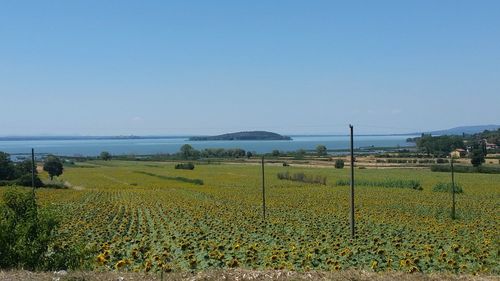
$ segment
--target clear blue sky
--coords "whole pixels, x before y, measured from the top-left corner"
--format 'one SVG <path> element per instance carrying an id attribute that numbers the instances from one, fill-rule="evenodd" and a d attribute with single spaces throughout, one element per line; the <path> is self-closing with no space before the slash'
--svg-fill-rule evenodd
<path id="1" fill-rule="evenodd" d="M 500 123 L 500 1 L 448 1 L 444 0 L 386 1 L 295 1 L 291 0 L 263 1 L 67 1 L 28 1 L 4 0 L 0 5 L 0 135 L 76 134 L 85 135 L 110 135 L 127 134 L 146 135 L 213 134 L 231 131 L 261 129 L 287 133 L 332 133 L 347 132 L 347 125 L 352 122 L 360 133 L 396 133 L 447 128 L 455 126 Z"/>

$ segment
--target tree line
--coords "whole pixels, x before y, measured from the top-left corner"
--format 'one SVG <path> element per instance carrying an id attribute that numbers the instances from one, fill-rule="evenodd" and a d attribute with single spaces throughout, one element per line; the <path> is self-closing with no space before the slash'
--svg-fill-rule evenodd
<path id="1" fill-rule="evenodd" d="M 9 154 L 0 151 L 0 186 L 12 185 L 23 186 L 32 186 L 33 182 L 36 188 L 45 186 L 41 179 L 39 178 L 37 169 L 36 168 L 36 163 L 34 166 L 31 160 L 27 159 L 20 162 L 13 162 Z M 53 155 L 49 155 L 44 159 L 43 166 L 43 170 L 47 172 L 51 180 L 55 177 L 60 176 L 64 170 L 62 161 L 57 157 Z M 34 172 L 34 182 L 32 177 L 32 172 Z"/>

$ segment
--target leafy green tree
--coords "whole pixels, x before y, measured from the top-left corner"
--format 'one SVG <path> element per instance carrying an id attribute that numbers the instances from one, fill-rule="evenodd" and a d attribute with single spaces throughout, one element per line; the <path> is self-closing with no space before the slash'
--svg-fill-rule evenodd
<path id="1" fill-rule="evenodd" d="M 100 153 L 100 159 L 101 159 L 105 161 L 111 160 L 112 156 L 109 152 L 105 151 L 104 151 Z"/>
<path id="2" fill-rule="evenodd" d="M 247 151 L 246 156 L 248 159 L 252 157 L 253 155 L 253 153 L 249 151 Z"/>
<path id="3" fill-rule="evenodd" d="M 463 138 L 459 136 L 441 136 L 433 137 L 430 135 L 423 135 L 416 140 L 417 147 L 422 151 L 429 155 L 433 155 L 439 157 L 444 157 L 448 156 L 451 151 L 458 148 L 464 148 Z"/>
<path id="4" fill-rule="evenodd" d="M 474 148 L 476 149 L 472 149 L 470 155 L 471 160 L 471 164 L 475 167 L 477 167 L 481 165 L 481 164 L 485 162 L 485 156 L 482 149 L 478 148 Z"/>
<path id="5" fill-rule="evenodd" d="M 52 180 L 54 176 L 60 176 L 63 172 L 63 165 L 60 159 L 57 157 L 53 155 L 49 155 L 45 160 L 44 162 L 44 166 L 43 167 L 44 171 L 48 172 L 50 179 Z"/>
<path id="6" fill-rule="evenodd" d="M 306 151 L 303 149 L 298 149 L 295 153 L 295 158 L 298 159 L 304 159 L 305 155 L 306 155 Z"/>
<path id="7" fill-rule="evenodd" d="M 188 144 L 184 144 L 180 149 L 180 154 L 181 158 L 186 159 L 194 159 L 199 157 L 200 153 L 200 152 L 195 149 L 190 145 Z"/>
<path id="8" fill-rule="evenodd" d="M 278 150 L 273 150 L 272 152 L 272 156 L 277 157 L 281 156 L 280 155 L 280 151 Z"/>
<path id="9" fill-rule="evenodd" d="M 6 153 L 2 152 L 0 152 L 0 180 L 11 180 L 15 178 L 16 177 L 15 168 L 10 158 L 10 155 Z"/>
<path id="10" fill-rule="evenodd" d="M 337 159 L 335 162 L 335 168 L 340 169 L 344 168 L 344 166 L 345 164 L 343 159 Z"/>
<path id="11" fill-rule="evenodd" d="M 32 165 L 32 161 L 30 160 L 25 160 L 21 162 L 20 162 L 15 165 L 16 171 L 18 175 L 18 177 L 28 174 L 31 175 L 33 167 Z M 35 167 L 34 171 L 36 175 L 38 173 Z"/>
<path id="12" fill-rule="evenodd" d="M 316 152 L 318 156 L 323 156 L 327 155 L 327 150 L 326 146 L 322 145 L 318 145 L 316 148 Z"/>

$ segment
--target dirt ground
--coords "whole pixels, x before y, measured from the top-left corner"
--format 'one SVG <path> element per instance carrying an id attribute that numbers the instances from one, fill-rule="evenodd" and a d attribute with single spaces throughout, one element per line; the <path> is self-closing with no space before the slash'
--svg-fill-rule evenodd
<path id="1" fill-rule="evenodd" d="M 239 281 L 246 280 L 258 281 L 269 280 L 329 280 L 372 281 L 382 280 L 395 281 L 404 281 L 423 280 L 432 281 L 437 280 L 460 281 L 478 280 L 499 281 L 500 276 L 478 276 L 464 275 L 432 274 L 426 275 L 417 273 L 413 274 L 390 272 L 379 273 L 360 271 L 320 272 L 303 272 L 303 273 L 283 271 L 257 271 L 236 269 L 238 270 L 210 271 L 195 273 L 173 273 L 165 274 L 163 277 L 158 274 L 126 273 L 114 272 L 67 272 L 63 271 L 57 272 L 33 272 L 17 270 L 18 271 L 0 271 L 0 281 L 40 280 L 57 281 L 94 281 L 114 280 L 118 281 L 135 280 L 186 280 L 190 281 L 231 280 Z"/>

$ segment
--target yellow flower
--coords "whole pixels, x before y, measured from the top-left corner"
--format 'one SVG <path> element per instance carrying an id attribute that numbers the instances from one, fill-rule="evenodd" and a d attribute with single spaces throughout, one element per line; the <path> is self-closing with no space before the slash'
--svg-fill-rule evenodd
<path id="1" fill-rule="evenodd" d="M 116 270 L 123 268 L 126 264 L 127 266 L 127 261 L 125 260 L 122 260 L 118 261 L 115 265 L 115 269 L 118 269 Z"/>
<path id="2" fill-rule="evenodd" d="M 107 261 L 107 260 L 104 254 L 99 254 L 97 257 L 97 261 L 99 265 L 102 265 L 106 263 Z"/>
<path id="3" fill-rule="evenodd" d="M 374 261 L 376 260 L 372 261 L 371 265 L 371 269 L 375 270 L 378 266 L 378 261 Z"/>

